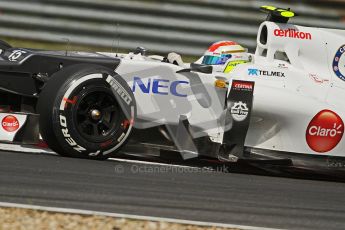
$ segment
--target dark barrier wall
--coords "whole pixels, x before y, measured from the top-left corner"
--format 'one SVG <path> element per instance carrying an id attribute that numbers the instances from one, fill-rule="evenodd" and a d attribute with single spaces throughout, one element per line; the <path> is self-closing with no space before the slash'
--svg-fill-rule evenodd
<path id="1" fill-rule="evenodd" d="M 153 52 L 164 53 L 173 51 L 188 55 L 201 55 L 212 42 L 223 40 L 235 40 L 251 50 L 255 50 L 257 28 L 266 17 L 257 10 L 261 5 L 272 4 L 273 1 L 249 0 L 166 0 L 160 1 L 124 0 L 0 0 L 0 36 L 43 41 L 62 42 L 68 38 L 71 43 L 107 47 L 115 46 L 124 49 L 131 49 L 142 45 Z M 336 28 L 345 28 L 345 24 L 342 22 L 343 14 L 334 1 L 318 1 L 316 5 L 314 0 L 305 1 L 274 1 L 275 4 L 281 7 L 290 7 L 302 15 L 291 22 L 302 25 Z M 344 7 L 344 3 L 338 4 Z"/>

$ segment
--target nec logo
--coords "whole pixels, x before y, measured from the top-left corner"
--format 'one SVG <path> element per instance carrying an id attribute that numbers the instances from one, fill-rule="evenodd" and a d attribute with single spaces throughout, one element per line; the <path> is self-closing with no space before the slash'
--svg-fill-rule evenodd
<path id="1" fill-rule="evenodd" d="M 146 78 L 142 79 L 138 77 L 134 77 L 132 90 L 134 93 L 138 87 L 143 93 L 148 94 L 152 93 L 153 94 L 163 95 L 167 95 L 171 94 L 178 97 L 187 97 L 187 94 L 181 92 L 181 86 L 184 85 L 189 85 L 189 81 L 172 81 L 164 79 L 156 79 Z M 142 81 L 144 80 L 145 82 Z"/>

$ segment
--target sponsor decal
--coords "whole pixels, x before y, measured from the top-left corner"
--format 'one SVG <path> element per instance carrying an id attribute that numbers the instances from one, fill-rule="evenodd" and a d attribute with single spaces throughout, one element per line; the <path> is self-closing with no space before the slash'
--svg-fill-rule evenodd
<path id="1" fill-rule="evenodd" d="M 131 97 L 126 90 L 122 87 L 120 83 L 116 81 L 113 77 L 109 76 L 107 79 L 107 81 L 115 91 L 123 100 L 127 105 L 130 105 L 131 101 L 132 103 L 132 99 Z"/>
<path id="2" fill-rule="evenodd" d="M 307 128 L 306 133 L 306 140 L 308 145 L 313 151 L 317 152 L 322 153 L 330 151 L 338 145 L 342 138 L 344 131 L 344 124 L 340 116 L 334 112 L 330 110 L 323 110 L 316 114 L 310 122 Z"/>
<path id="3" fill-rule="evenodd" d="M 230 73 L 236 66 L 240 64 L 244 64 L 248 62 L 243 60 L 238 60 L 236 61 L 230 61 L 227 65 L 227 66 L 224 71 L 224 73 Z"/>
<path id="4" fill-rule="evenodd" d="M 124 128 L 122 129 L 127 129 L 129 126 L 134 124 L 134 119 L 132 118 L 131 120 L 125 119 L 121 124 L 121 126 Z"/>
<path id="5" fill-rule="evenodd" d="M 253 91 L 254 84 L 253 83 L 253 82 L 236 81 L 233 81 L 232 84 L 232 89 L 236 90 L 247 91 Z"/>
<path id="6" fill-rule="evenodd" d="M 249 110 L 246 104 L 241 101 L 237 102 L 235 102 L 233 106 L 231 108 L 231 114 L 234 120 L 239 122 L 243 121 L 247 118 L 249 111 Z"/>
<path id="7" fill-rule="evenodd" d="M 337 51 L 333 60 L 333 70 L 337 77 L 344 81 L 345 81 L 345 71 L 344 73 L 345 67 L 345 61 L 343 57 L 345 55 L 343 55 L 345 51 L 345 45 L 342 45 Z"/>
<path id="8" fill-rule="evenodd" d="M 99 149 L 98 151 L 91 153 L 87 154 L 90 156 L 98 156 L 101 152 Z"/>
<path id="9" fill-rule="evenodd" d="M 320 84 L 324 83 L 328 83 L 329 81 L 330 80 L 321 78 L 316 74 L 309 74 L 309 77 L 316 83 Z"/>
<path id="10" fill-rule="evenodd" d="M 285 73 L 277 71 L 269 71 L 257 69 L 255 69 L 251 68 L 253 69 L 248 69 L 248 75 L 251 76 L 267 76 L 272 77 L 270 76 L 275 77 L 285 77 Z"/>
<path id="11" fill-rule="evenodd" d="M 180 92 L 178 92 L 178 86 L 183 85 L 187 85 L 191 84 L 187 81 L 172 81 L 164 79 L 157 79 L 145 78 L 145 83 L 142 78 L 138 77 L 134 77 L 132 90 L 134 93 L 138 87 L 140 89 L 142 93 L 147 94 L 151 94 L 149 93 L 160 95 L 168 95 L 170 94 L 179 97 L 187 97 L 187 94 Z"/>
<path id="12" fill-rule="evenodd" d="M 71 100 L 67 98 L 63 98 L 63 101 L 67 102 L 65 104 L 65 108 L 67 108 L 68 104 L 75 105 L 77 102 L 78 97 L 76 96 L 74 96 L 72 100 Z"/>
<path id="13" fill-rule="evenodd" d="M 12 62 L 18 61 L 18 60 L 22 55 L 28 53 L 25 51 L 19 50 L 15 50 L 9 55 L 8 60 L 10 61 L 14 61 Z"/>
<path id="14" fill-rule="evenodd" d="M 61 115 L 60 116 L 60 124 L 62 128 L 61 130 L 66 141 L 73 149 L 79 152 L 82 152 L 86 150 L 86 149 L 76 143 L 74 139 L 70 136 L 69 131 L 67 127 L 67 121 L 65 116 Z"/>
<path id="15" fill-rule="evenodd" d="M 285 37 L 298 39 L 305 40 L 312 40 L 312 36 L 311 33 L 304 32 L 296 30 L 297 29 L 288 29 L 284 30 L 280 29 L 275 29 L 274 31 L 274 35 L 278 37 Z"/>
<path id="16" fill-rule="evenodd" d="M 18 119 L 14 116 L 13 115 L 9 115 L 5 117 L 4 117 L 2 121 L 2 126 L 5 131 L 9 132 L 13 132 L 17 131 L 19 127 L 19 123 Z"/>
<path id="17" fill-rule="evenodd" d="M 345 168 L 345 161 L 343 159 L 335 158 L 336 159 L 329 158 L 331 159 L 327 159 L 326 164 L 327 167 L 334 168 Z"/>
<path id="18" fill-rule="evenodd" d="M 279 63 L 278 65 L 278 69 L 279 68 L 287 69 L 289 67 L 287 65 L 283 63 Z"/>

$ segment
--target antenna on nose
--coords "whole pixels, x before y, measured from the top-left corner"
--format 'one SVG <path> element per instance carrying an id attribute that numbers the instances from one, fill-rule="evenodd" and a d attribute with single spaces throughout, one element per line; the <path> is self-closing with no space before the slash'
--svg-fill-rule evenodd
<path id="1" fill-rule="evenodd" d="M 116 23 L 115 33 L 113 41 L 111 48 L 111 53 L 113 53 L 113 49 L 115 45 L 115 41 L 117 40 L 116 51 L 116 58 L 118 55 L 120 43 L 120 35 L 119 28 L 120 24 L 118 23 Z"/>
<path id="2" fill-rule="evenodd" d="M 62 40 L 66 42 L 65 52 L 65 56 L 68 56 L 68 51 L 70 48 L 70 39 L 68 38 L 62 38 Z"/>

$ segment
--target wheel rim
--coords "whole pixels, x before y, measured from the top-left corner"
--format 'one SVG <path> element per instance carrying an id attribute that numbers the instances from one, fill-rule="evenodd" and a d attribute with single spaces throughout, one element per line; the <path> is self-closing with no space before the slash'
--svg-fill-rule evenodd
<path id="1" fill-rule="evenodd" d="M 88 141 L 93 143 L 98 142 L 103 142 L 109 140 L 114 132 L 116 132 L 119 126 L 119 118 L 120 112 L 118 104 L 112 92 L 109 88 L 105 87 L 96 87 L 98 88 L 84 89 L 79 100 L 74 109 L 75 114 L 74 119 L 77 129 L 80 135 Z"/>

